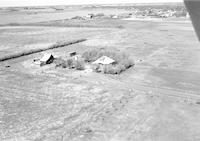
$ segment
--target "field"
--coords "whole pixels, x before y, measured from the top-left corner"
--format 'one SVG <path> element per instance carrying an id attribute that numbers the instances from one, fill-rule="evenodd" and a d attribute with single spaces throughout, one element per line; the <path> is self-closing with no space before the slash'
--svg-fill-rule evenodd
<path id="1" fill-rule="evenodd" d="M 200 86 L 200 50 L 198 41 L 191 23 L 186 20 L 180 20 L 176 19 L 163 21 L 143 21 L 112 19 L 99 19 L 82 21 L 80 20 L 69 20 L 69 18 L 77 15 L 103 12 L 112 13 L 128 11 L 127 9 L 99 8 L 94 8 L 88 11 L 87 8 L 79 7 L 72 8 L 68 7 L 64 10 L 41 7 L 40 9 L 30 9 L 22 10 L 21 8 L 5 9 L 0 10 L 1 25 L 0 30 L 0 56 L 7 55 L 41 47 L 48 46 L 58 41 L 86 38 L 87 41 L 72 45 L 26 56 L 6 61 L 0 63 L 0 140 L 5 141 L 115 141 L 196 141 L 200 140 Z M 76 70 L 57 68 L 52 64 L 41 67 L 34 65 L 33 60 L 41 57 L 43 53 L 51 53 L 55 56 L 60 57 L 66 56 L 70 52 L 75 51 L 78 53 L 82 53 L 90 49 L 103 49 L 115 50 L 128 53 L 135 61 L 135 66 L 118 75 L 112 75 L 92 72 L 85 70 L 80 71 Z"/>

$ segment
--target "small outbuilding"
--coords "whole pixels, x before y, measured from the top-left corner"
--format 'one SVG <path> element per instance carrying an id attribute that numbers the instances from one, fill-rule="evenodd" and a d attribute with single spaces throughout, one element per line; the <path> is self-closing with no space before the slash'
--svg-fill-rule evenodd
<path id="1" fill-rule="evenodd" d="M 51 54 L 44 54 L 42 58 L 39 60 L 40 64 L 40 66 L 47 64 L 51 64 L 53 62 L 54 58 L 55 57 Z"/>
<path id="2" fill-rule="evenodd" d="M 107 65 L 115 63 L 116 61 L 106 56 L 103 56 L 101 57 L 91 64 L 96 64 Z"/>
<path id="3" fill-rule="evenodd" d="M 72 57 L 78 54 L 74 51 L 73 52 L 69 52 L 70 57 Z"/>

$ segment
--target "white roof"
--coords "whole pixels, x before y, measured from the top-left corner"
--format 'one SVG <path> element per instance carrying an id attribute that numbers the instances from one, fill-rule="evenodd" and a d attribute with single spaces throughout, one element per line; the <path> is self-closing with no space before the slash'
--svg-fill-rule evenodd
<path id="1" fill-rule="evenodd" d="M 40 62 L 46 62 L 52 57 L 54 56 L 51 54 L 44 54 L 42 58 L 41 57 Z"/>
<path id="2" fill-rule="evenodd" d="M 117 17 L 119 16 L 115 15 L 111 18 L 119 18 Z"/>
<path id="3" fill-rule="evenodd" d="M 111 64 L 115 62 L 116 61 L 106 56 L 103 56 L 101 57 L 91 64 L 101 64 L 106 65 Z"/>

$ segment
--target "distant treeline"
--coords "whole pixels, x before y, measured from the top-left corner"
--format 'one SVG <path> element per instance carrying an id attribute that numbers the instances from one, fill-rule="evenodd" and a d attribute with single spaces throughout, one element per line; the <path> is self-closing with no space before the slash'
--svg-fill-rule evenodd
<path id="1" fill-rule="evenodd" d="M 156 9 L 171 10 L 181 11 L 182 10 L 186 10 L 185 5 L 182 3 L 162 3 L 154 4 L 151 3 L 147 4 L 135 4 L 121 5 L 123 4 L 119 5 L 121 4 L 117 5 L 97 5 L 85 6 L 84 8 L 88 9 L 89 8 L 93 9 L 94 8 L 103 8 L 108 9 L 106 8 L 121 9 L 129 10 L 134 9 L 145 10 L 150 8 L 152 9 Z"/>

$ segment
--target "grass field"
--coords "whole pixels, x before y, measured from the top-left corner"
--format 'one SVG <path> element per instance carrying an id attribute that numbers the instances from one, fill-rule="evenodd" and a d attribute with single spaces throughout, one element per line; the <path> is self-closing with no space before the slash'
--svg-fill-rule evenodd
<path id="1" fill-rule="evenodd" d="M 60 17 L 54 16 L 58 13 L 51 13 L 55 18 L 44 17 L 44 9 L 43 12 L 22 18 L 27 11 L 22 11 L 21 17 L 15 14 L 20 14 L 20 12 L 9 14 L 5 11 L 0 14 L 1 19 L 0 23 L 5 25 L 0 27 L 0 56 L 16 53 L 20 51 L 47 46 L 58 41 L 82 38 L 87 38 L 87 41 L 72 45 L 43 52 L 44 53 L 51 53 L 57 57 L 65 57 L 69 52 L 74 51 L 81 54 L 88 50 L 97 49 L 105 49 L 128 53 L 135 61 L 135 66 L 123 72 L 119 75 L 113 75 L 97 73 L 86 70 L 76 70 L 57 68 L 52 64 L 41 67 L 34 64 L 33 60 L 41 57 L 43 53 L 38 53 L 22 57 L 12 60 L 0 62 L 0 140 L 5 141 L 13 140 L 18 141 L 87 141 L 91 140 L 96 141 L 142 141 L 188 141 L 192 140 L 197 141 L 200 139 L 200 124 L 199 120 L 200 116 L 199 110 L 200 90 L 200 54 L 199 43 L 192 26 L 190 22 L 162 21 L 142 21 L 110 19 L 94 20 L 82 22 L 78 21 L 63 20 L 69 17 L 60 11 Z M 5 26 L 19 21 L 30 25 L 12 26 Z M 3 18 L 7 14 L 9 21 Z M 69 27 L 69 25 L 75 25 L 75 27 Z M 99 13 L 102 11 L 95 10 Z M 117 28 L 120 26 L 124 28 Z"/>

